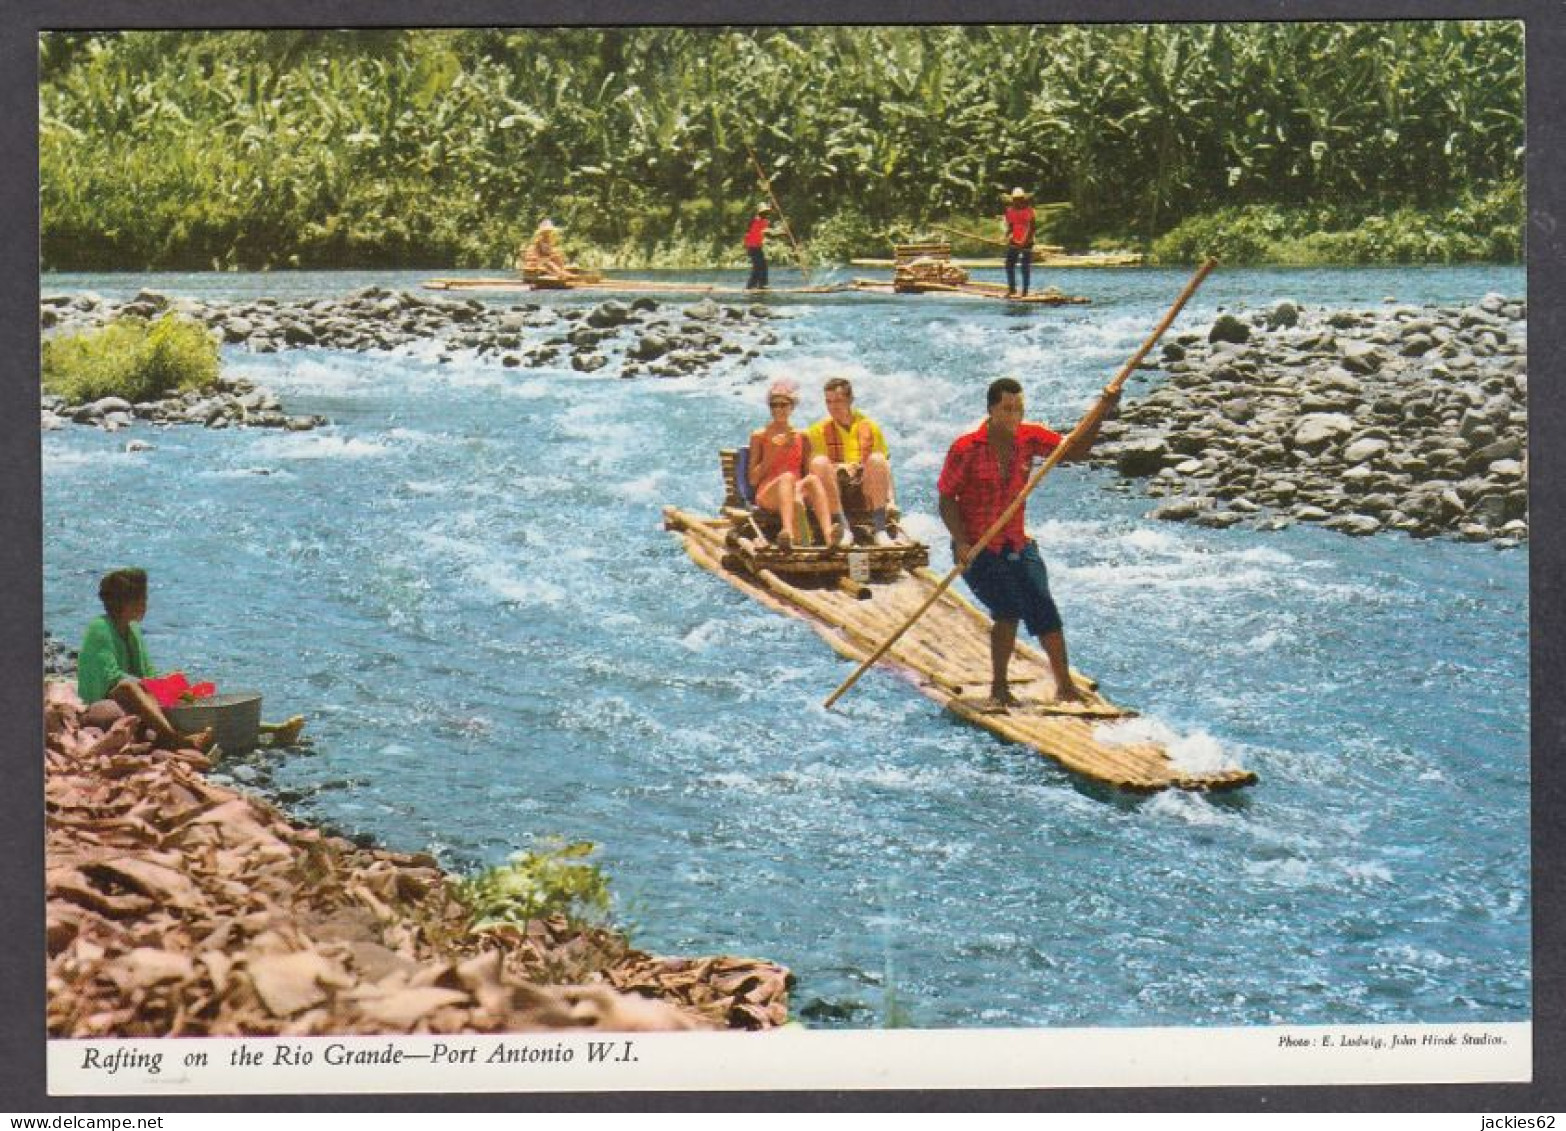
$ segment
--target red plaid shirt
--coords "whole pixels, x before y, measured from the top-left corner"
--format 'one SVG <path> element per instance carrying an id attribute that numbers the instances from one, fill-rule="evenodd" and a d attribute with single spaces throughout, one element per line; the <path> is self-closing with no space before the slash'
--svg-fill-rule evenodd
<path id="1" fill-rule="evenodd" d="M 949 451 L 937 484 L 939 494 L 956 500 L 967 537 L 975 541 L 987 531 L 1012 499 L 1018 495 L 1027 482 L 1032 461 L 1053 451 L 1064 440 L 1061 435 L 1039 424 L 1024 422 L 1019 425 L 1014 440 L 1010 468 L 1001 469 L 989 443 L 988 424 L 986 419 L 977 429 L 958 438 Z M 1022 548 L 1026 541 L 1024 522 L 1025 507 L 1019 507 L 1003 529 L 985 548 L 997 550 Z"/>

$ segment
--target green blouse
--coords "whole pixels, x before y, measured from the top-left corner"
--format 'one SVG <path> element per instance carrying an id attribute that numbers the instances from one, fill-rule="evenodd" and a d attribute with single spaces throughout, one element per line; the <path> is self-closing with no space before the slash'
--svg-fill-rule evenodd
<path id="1" fill-rule="evenodd" d="M 83 702 L 88 704 L 106 698 L 110 689 L 127 677 L 146 678 L 156 674 L 149 660 L 139 624 L 133 622 L 124 636 L 120 633 L 106 615 L 94 618 L 87 627 L 78 657 L 78 692 Z"/>

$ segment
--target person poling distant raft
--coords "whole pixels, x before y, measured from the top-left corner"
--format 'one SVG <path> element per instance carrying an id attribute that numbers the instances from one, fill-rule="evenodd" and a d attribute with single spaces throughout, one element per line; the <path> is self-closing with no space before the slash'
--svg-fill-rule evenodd
<path id="1" fill-rule="evenodd" d="M 745 290 L 766 290 L 769 286 L 768 265 L 765 248 L 765 239 L 775 234 L 772 230 L 772 209 L 768 203 L 761 201 L 749 223 L 744 238 L 744 246 L 750 262 L 750 272 L 745 286 Z"/>
<path id="2" fill-rule="evenodd" d="M 87 708 L 87 721 L 105 729 L 126 714 L 134 715 L 153 733 L 158 744 L 169 749 L 188 748 L 206 752 L 212 745 L 213 731 L 209 728 L 189 734 L 178 731 L 168 719 L 157 696 L 157 674 L 151 663 L 140 627 L 148 609 L 149 591 L 146 571 L 138 568 L 124 568 L 109 573 L 100 580 L 99 596 L 106 613 L 90 621 L 78 654 L 78 694 Z M 261 730 L 272 734 L 274 746 L 294 745 L 306 721 L 300 715 L 279 724 L 261 724 Z"/>
<path id="3" fill-rule="evenodd" d="M 747 153 L 760 182 L 767 194 L 767 199 L 759 204 L 746 235 L 745 245 L 752 262 L 751 280 L 745 289 L 768 289 L 764 240 L 770 233 L 771 216 L 776 215 L 783 233 L 793 247 L 806 287 L 810 285 L 810 270 L 803 251 L 790 226 L 778 202 L 770 180 L 751 146 L 746 142 Z"/>
<path id="4" fill-rule="evenodd" d="M 1005 267 L 1008 298 L 1019 295 L 1016 284 L 1016 268 L 1020 263 L 1022 284 L 1019 296 L 1025 297 L 1029 293 L 1036 221 L 1035 212 L 1025 191 L 1019 187 L 1012 189 L 1003 219 L 1006 245 Z"/>
<path id="5" fill-rule="evenodd" d="M 969 539 L 966 552 L 954 545 L 955 566 L 902 625 L 882 642 L 823 703 L 828 709 L 872 666 L 882 658 L 926 611 L 939 601 L 955 579 L 970 567 L 974 547 L 989 548 L 1019 513 L 1026 500 L 1053 467 L 1068 454 L 1076 455 L 1090 447 L 1103 419 L 1127 379 L 1166 330 L 1217 263 L 1213 258 L 1203 262 L 1157 327 L 1119 371 L 1077 426 L 1050 450 L 1048 458 L 1019 489 L 1014 487 L 1017 469 L 1015 439 L 1008 466 L 996 462 L 995 456 L 1006 454 L 991 451 L 989 462 L 976 461 L 972 474 L 986 481 L 980 489 L 1002 497 L 1004 504 L 985 530 L 977 535 L 964 523 L 960 530 L 952 529 L 955 542 L 960 542 L 959 534 Z M 1056 685 L 1056 697 L 1070 701 L 1076 688 L 1068 670 L 1064 678 L 1060 677 L 1055 655 L 1046 653 Z M 948 495 L 958 496 L 957 477 L 948 477 L 943 467 L 941 489 L 943 519 L 946 515 Z M 992 693 L 998 654 L 1008 641 L 1003 628 L 998 636 L 992 633 Z M 1009 411 L 1019 423 L 1022 405 L 1020 393 Z M 1063 636 L 1059 660 L 1065 662 Z M 1015 642 L 1015 624 L 1008 639 Z M 1001 387 L 1001 400 L 1007 391 Z"/>

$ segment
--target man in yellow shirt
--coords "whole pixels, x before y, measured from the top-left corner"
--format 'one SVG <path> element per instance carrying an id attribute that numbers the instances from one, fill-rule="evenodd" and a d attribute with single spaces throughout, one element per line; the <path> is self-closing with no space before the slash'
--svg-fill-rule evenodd
<path id="1" fill-rule="evenodd" d="M 812 454 L 809 471 L 817 476 L 827 489 L 828 503 L 838 523 L 837 546 L 852 547 L 855 538 L 845 513 L 844 498 L 859 502 L 871 513 L 874 543 L 883 547 L 895 544 L 887 529 L 887 509 L 892 497 L 892 481 L 886 441 L 877 423 L 853 408 L 853 387 L 847 378 L 837 377 L 827 380 L 823 390 L 828 415 L 806 431 Z"/>

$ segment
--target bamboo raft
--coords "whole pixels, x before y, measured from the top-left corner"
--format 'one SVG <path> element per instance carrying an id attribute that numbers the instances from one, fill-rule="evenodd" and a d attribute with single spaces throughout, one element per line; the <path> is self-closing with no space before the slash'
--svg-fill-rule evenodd
<path id="1" fill-rule="evenodd" d="M 724 290 L 714 285 L 695 283 L 667 283 L 658 281 L 629 279 L 614 281 L 603 279 L 574 281 L 565 284 L 555 283 L 544 285 L 529 282 L 516 277 L 491 277 L 487 278 L 435 278 L 424 281 L 422 285 L 425 289 L 444 291 L 478 291 L 511 292 L 595 290 L 644 291 L 671 291 L 681 293 L 708 293 Z"/>
<path id="2" fill-rule="evenodd" d="M 473 291 L 497 293 L 510 293 L 582 291 L 685 294 L 690 295 L 711 295 L 715 294 L 756 296 L 768 294 L 830 294 L 839 293 L 849 289 L 847 284 L 778 288 L 769 288 L 758 292 L 739 287 L 693 282 L 686 283 L 636 279 L 599 279 L 540 285 L 513 277 L 487 278 L 437 278 L 426 280 L 421 285 L 426 289 L 440 291 Z"/>
<path id="3" fill-rule="evenodd" d="M 1051 286 L 1035 294 L 1021 295 L 1011 293 L 1008 288 L 999 284 L 971 280 L 967 272 L 952 260 L 950 245 L 944 240 L 894 245 L 893 278 L 889 281 L 855 278 L 849 284 L 856 290 L 877 293 L 910 294 L 940 293 L 992 299 L 1021 304 L 1053 305 L 1084 304 L 1090 301 L 1084 297 L 1067 295 Z"/>
<path id="4" fill-rule="evenodd" d="M 1055 688 L 1045 656 L 1019 639 L 1010 667 L 1011 684 L 1023 705 L 1006 713 L 989 713 L 981 706 L 989 685 L 989 618 L 949 589 L 885 656 L 888 666 L 950 712 L 1003 738 L 1032 748 L 1069 771 L 1104 784 L 1140 793 L 1172 788 L 1196 791 L 1223 791 L 1256 783 L 1256 774 L 1239 768 L 1195 773 L 1176 766 L 1163 746 L 1147 742 L 1116 742 L 1104 730 L 1134 714 L 1104 699 L 1091 679 L 1078 675 L 1079 684 L 1090 691 L 1082 708 L 1051 704 Z M 690 558 L 768 607 L 805 620 L 838 654 L 861 662 L 934 592 L 940 581 L 925 568 L 888 561 L 861 584 L 842 577 L 842 550 L 811 550 L 817 567 L 808 571 L 781 550 L 766 557 L 742 539 L 743 512 L 728 508 L 718 517 L 703 517 L 671 506 L 664 509 L 664 527 L 679 534 Z"/>
<path id="5" fill-rule="evenodd" d="M 1090 268 L 1138 266 L 1143 264 L 1144 258 L 1140 253 L 1126 252 L 1053 253 L 1036 248 L 1032 263 L 1033 268 Z M 950 262 L 959 267 L 977 269 L 1004 269 L 1005 259 L 1000 257 L 955 257 Z M 897 260 L 892 258 L 856 257 L 849 260 L 851 266 L 895 268 Z"/>
<path id="6" fill-rule="evenodd" d="M 1070 295 L 1054 290 L 1050 290 L 1024 295 L 1008 295 L 1003 285 L 972 281 L 960 284 L 917 283 L 902 287 L 886 281 L 856 278 L 848 285 L 857 291 L 882 294 L 946 294 L 1024 304 L 1047 305 L 1077 305 L 1091 303 L 1087 297 Z"/>

